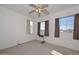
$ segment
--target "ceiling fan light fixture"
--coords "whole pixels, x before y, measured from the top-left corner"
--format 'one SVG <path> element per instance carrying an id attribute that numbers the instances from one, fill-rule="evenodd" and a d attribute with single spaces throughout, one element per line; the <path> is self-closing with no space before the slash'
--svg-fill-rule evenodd
<path id="1" fill-rule="evenodd" d="M 39 12 L 39 10 L 37 9 L 34 11 Z"/>
<path id="2" fill-rule="evenodd" d="M 33 12 L 31 11 L 30 15 L 31 13 L 36 12 L 37 13 L 39 17 L 40 17 L 42 13 L 47 14 L 48 13 L 47 9 L 48 5 L 46 4 L 47 5 L 43 4 L 34 4 L 29 6 L 35 7 L 34 8 Z"/>

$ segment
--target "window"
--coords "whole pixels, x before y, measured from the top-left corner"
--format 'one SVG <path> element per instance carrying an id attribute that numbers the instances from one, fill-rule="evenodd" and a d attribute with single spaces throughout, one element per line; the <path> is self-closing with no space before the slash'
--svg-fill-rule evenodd
<path id="1" fill-rule="evenodd" d="M 45 33 L 45 22 L 40 22 L 40 35 L 44 35 Z"/>
<path id="2" fill-rule="evenodd" d="M 67 16 L 69 17 L 60 18 L 59 21 L 60 28 L 60 32 L 71 32 L 69 33 L 73 32 L 74 22 L 74 16 Z"/>
<path id="3" fill-rule="evenodd" d="M 32 34 L 33 32 L 33 21 L 27 20 L 27 34 Z"/>
<path id="4" fill-rule="evenodd" d="M 33 23 L 34 22 L 30 21 L 30 32 L 32 35 L 33 31 Z"/>
<path id="5" fill-rule="evenodd" d="M 40 36 L 49 36 L 49 21 L 47 20 L 48 21 L 38 22 L 38 29 L 37 27 L 38 31 L 37 34 Z"/>
<path id="6" fill-rule="evenodd" d="M 45 30 L 45 22 L 41 22 L 40 25 L 40 30 Z"/>

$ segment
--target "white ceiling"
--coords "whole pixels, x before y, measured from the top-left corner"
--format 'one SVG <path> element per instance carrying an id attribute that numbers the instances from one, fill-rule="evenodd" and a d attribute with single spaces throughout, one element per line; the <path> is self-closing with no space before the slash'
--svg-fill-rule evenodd
<path id="1" fill-rule="evenodd" d="M 1 4 L 0 6 L 5 7 L 19 13 L 24 15 L 27 16 L 32 16 L 36 14 L 33 14 L 29 15 L 29 11 L 33 10 L 33 8 L 27 4 Z M 52 14 L 63 10 L 66 9 L 73 7 L 79 4 L 48 4 L 48 10 L 50 14 Z"/>

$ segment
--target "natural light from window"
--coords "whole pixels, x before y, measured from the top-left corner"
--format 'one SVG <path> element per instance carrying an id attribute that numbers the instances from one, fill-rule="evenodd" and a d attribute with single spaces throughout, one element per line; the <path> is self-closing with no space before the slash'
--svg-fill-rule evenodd
<path id="1" fill-rule="evenodd" d="M 34 22 L 30 21 L 30 32 L 32 35 L 33 31 L 33 23 Z"/>
<path id="2" fill-rule="evenodd" d="M 45 30 L 45 22 L 41 22 L 40 25 L 41 23 L 40 27 L 40 30 Z"/>
<path id="3" fill-rule="evenodd" d="M 61 32 L 73 32 L 74 24 L 74 16 L 67 16 L 69 17 L 64 17 L 59 19 L 60 31 Z"/>

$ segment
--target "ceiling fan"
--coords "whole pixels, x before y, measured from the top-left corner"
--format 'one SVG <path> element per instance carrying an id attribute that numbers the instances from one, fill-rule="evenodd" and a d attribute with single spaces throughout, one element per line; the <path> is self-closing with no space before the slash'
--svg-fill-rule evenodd
<path id="1" fill-rule="evenodd" d="M 49 13 L 47 10 L 48 5 L 46 4 L 30 4 L 30 6 L 34 8 L 33 10 L 28 13 L 31 14 L 34 12 L 36 12 L 38 16 L 39 17 L 40 17 L 42 13 L 48 15 Z"/>

